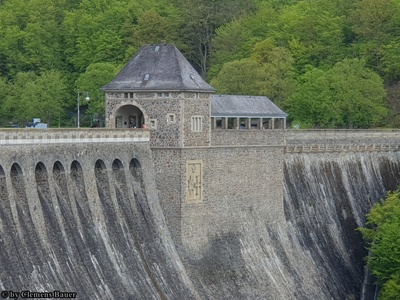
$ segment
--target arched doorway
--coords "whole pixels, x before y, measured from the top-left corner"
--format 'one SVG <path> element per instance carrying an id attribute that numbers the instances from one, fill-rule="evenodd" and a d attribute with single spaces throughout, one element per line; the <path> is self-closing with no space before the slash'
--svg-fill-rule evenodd
<path id="1" fill-rule="evenodd" d="M 121 106 L 115 113 L 115 128 L 140 128 L 145 124 L 145 120 L 143 112 L 136 106 L 128 104 L 128 105 Z"/>

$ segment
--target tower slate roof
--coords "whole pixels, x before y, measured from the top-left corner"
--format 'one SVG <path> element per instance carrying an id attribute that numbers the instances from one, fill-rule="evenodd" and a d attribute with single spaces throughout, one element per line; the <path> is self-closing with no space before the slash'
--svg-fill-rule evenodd
<path id="1" fill-rule="evenodd" d="M 230 95 L 211 95 L 211 117 L 240 117 L 247 118 L 251 117 L 256 118 L 285 118 L 289 115 L 283 111 L 268 98 L 264 96 L 252 96 Z"/>
<path id="2" fill-rule="evenodd" d="M 171 44 L 154 44 L 152 45 L 146 45 L 140 49 L 136 55 L 131 59 L 112 81 L 103 87 L 102 90 L 107 91 L 181 91 L 204 92 L 213 92 L 216 90 L 207 83 L 203 79 L 175 46 Z"/>

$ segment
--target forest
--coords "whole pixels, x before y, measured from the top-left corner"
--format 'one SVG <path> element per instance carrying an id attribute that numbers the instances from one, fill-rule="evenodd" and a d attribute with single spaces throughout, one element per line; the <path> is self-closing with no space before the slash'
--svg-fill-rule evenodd
<path id="1" fill-rule="evenodd" d="M 365 239 L 369 241 L 368 248 L 370 254 L 367 258 L 367 264 L 371 272 L 376 276 L 378 285 L 381 289 L 379 295 L 379 300 L 391 300 L 400 299 L 400 230 L 400 190 L 388 193 L 386 198 L 380 203 L 375 204 L 367 215 L 367 221 L 365 227 L 360 229 Z"/>
<path id="2" fill-rule="evenodd" d="M 100 88 L 111 80 L 144 43 L 174 43 L 197 70 L 221 94 L 266 95 L 289 114 L 289 123 L 297 128 L 395 128 L 400 126 L 400 84 L 400 0 L 139 0 L 0 0 L 0 126 L 22 125 L 34 118 L 40 118 L 52 127 L 76 127 L 77 103 L 78 94 L 89 93 L 90 101 L 81 100 L 81 126 L 89 126 L 104 114 L 104 95 Z"/>

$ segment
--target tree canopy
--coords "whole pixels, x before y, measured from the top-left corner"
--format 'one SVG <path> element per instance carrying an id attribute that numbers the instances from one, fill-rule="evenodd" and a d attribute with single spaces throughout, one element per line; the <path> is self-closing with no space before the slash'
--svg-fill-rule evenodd
<path id="1" fill-rule="evenodd" d="M 373 71 L 365 67 L 365 63 L 361 60 L 357 59 L 346 59 L 335 64 L 332 68 L 324 69 L 312 67 L 303 75 L 299 78 L 295 92 L 290 96 L 285 105 L 289 113 L 296 116 L 295 122 L 300 122 L 300 124 L 307 124 L 312 127 L 324 128 L 328 127 L 361 128 L 366 128 L 379 125 L 382 119 L 386 116 L 387 112 L 385 105 L 385 91 L 382 79 Z"/>
<path id="2" fill-rule="evenodd" d="M 367 216 L 366 226 L 360 229 L 366 239 L 369 243 L 370 254 L 367 258 L 367 264 L 372 273 L 377 277 L 378 284 L 381 288 L 379 299 L 387 300 L 400 299 L 400 219 L 400 190 L 394 192 L 390 192 L 382 203 L 375 204 Z"/>
<path id="3" fill-rule="evenodd" d="M 15 96 L 17 88 L 31 88 L 19 82 L 22 76 L 45 78 L 52 72 L 62 77 L 65 93 L 55 102 L 60 104 L 61 125 L 68 125 L 68 114 L 76 112 L 76 91 L 89 89 L 95 100 L 85 112 L 89 114 L 101 112 L 103 106 L 99 89 L 109 77 L 122 67 L 140 47 L 147 43 L 173 43 L 179 48 L 201 75 L 213 84 L 220 92 L 267 96 L 290 113 L 289 120 L 320 127 L 350 127 L 395 126 L 400 124 L 400 107 L 395 99 L 399 93 L 400 65 L 400 38 L 398 34 L 400 21 L 400 0 L 293 0 L 289 1 L 277 0 L 139 0 L 6 0 L 0 2 L 0 87 L 0 102 L 5 104 L 0 111 L 0 126 L 27 117 L 25 113 L 20 114 Z M 340 74 L 347 71 L 344 66 L 357 60 L 365 63 L 349 74 Z M 357 87 L 357 91 L 351 91 L 341 77 L 351 79 Z M 369 80 L 372 86 L 360 85 Z M 36 117 L 48 118 L 41 109 L 41 116 Z M 387 97 L 382 92 L 382 84 L 387 92 Z M 334 82 L 329 81 L 327 76 L 333 76 Z M 92 82 L 87 77 L 94 75 Z M 376 116 L 370 114 L 375 109 Z"/>

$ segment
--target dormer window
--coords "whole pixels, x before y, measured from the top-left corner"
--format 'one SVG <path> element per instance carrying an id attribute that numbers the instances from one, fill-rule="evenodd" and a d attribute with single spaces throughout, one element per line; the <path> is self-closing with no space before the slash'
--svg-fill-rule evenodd
<path id="1" fill-rule="evenodd" d="M 149 80 L 149 74 L 145 74 L 144 79 L 145 81 Z"/>
<path id="2" fill-rule="evenodd" d="M 160 46 L 156 46 L 155 48 L 155 52 L 158 52 L 160 48 Z"/>

